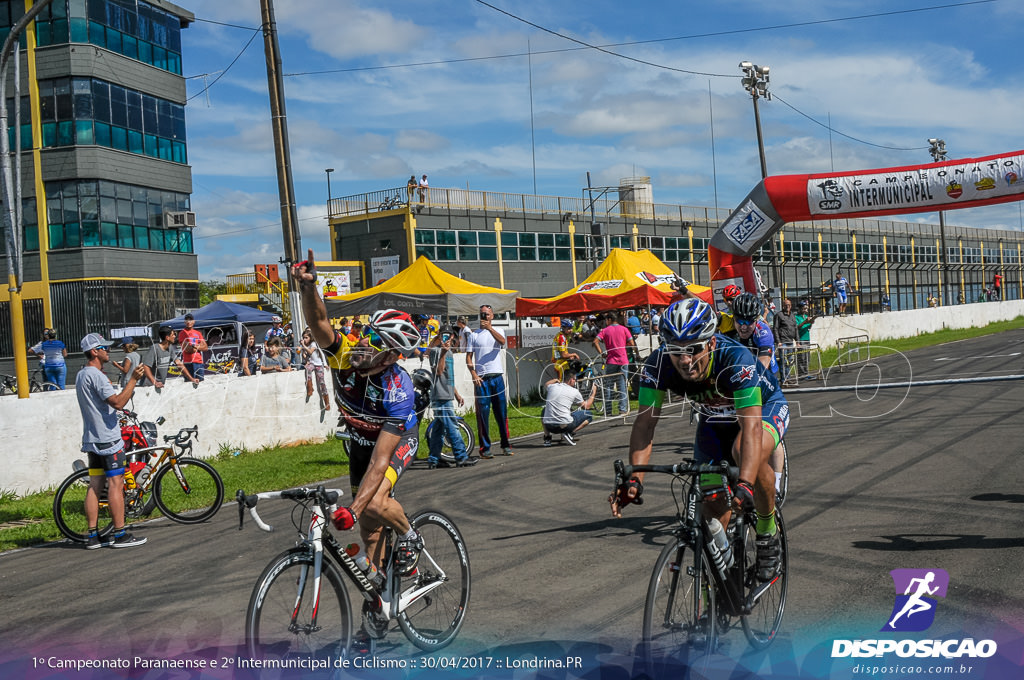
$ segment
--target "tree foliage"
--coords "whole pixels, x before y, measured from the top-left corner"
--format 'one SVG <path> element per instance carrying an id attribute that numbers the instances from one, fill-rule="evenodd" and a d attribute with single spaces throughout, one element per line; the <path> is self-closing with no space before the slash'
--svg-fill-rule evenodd
<path id="1" fill-rule="evenodd" d="M 227 285 L 226 281 L 214 280 L 207 281 L 200 281 L 199 286 L 199 302 L 200 306 L 204 306 L 215 300 L 218 295 L 227 293 Z"/>

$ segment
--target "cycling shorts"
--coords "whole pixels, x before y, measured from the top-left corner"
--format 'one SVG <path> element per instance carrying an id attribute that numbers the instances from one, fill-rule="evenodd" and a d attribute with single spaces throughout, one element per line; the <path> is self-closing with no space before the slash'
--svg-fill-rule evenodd
<path id="1" fill-rule="evenodd" d="M 556 375 L 560 381 L 563 379 L 563 374 L 565 370 L 569 365 L 569 360 L 560 358 L 553 362 L 556 370 Z"/>
<path id="2" fill-rule="evenodd" d="M 735 464 L 731 454 L 733 445 L 740 432 L 739 421 L 717 421 L 712 423 L 702 419 L 698 426 L 694 446 L 694 459 L 698 462 L 716 462 L 724 459 Z M 771 434 L 777 447 L 784 436 L 789 424 L 789 405 L 784 402 L 772 402 L 762 406 L 762 428 Z"/>
<path id="3" fill-rule="evenodd" d="M 402 434 L 392 456 L 385 474 L 385 478 L 390 482 L 392 489 L 397 483 L 398 479 L 416 457 L 419 441 L 419 435 L 418 428 Z M 354 438 L 348 442 L 351 489 L 354 498 L 369 466 L 373 453 L 375 443 L 368 441 Z"/>
<path id="4" fill-rule="evenodd" d="M 89 472 L 89 476 L 99 476 L 114 477 L 123 475 L 125 468 L 125 453 L 123 445 L 115 453 L 102 455 L 92 452 L 87 452 L 87 457 Z M 116 444 L 121 444 L 119 440 Z M 114 448 L 113 444 L 110 448 Z"/>

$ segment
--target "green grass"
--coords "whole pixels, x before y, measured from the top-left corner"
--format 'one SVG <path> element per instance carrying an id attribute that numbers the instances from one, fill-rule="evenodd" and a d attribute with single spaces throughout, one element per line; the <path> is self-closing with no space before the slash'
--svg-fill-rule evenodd
<path id="1" fill-rule="evenodd" d="M 224 479 L 226 500 L 230 500 L 239 487 L 250 493 L 287 488 L 312 483 L 348 474 L 348 463 L 341 443 L 332 439 L 323 443 L 284 447 L 275 447 L 257 451 L 243 451 L 235 457 L 231 446 L 224 446 L 219 454 L 210 461 Z M 62 537 L 52 519 L 53 489 L 18 498 L 10 491 L 0 489 L 0 523 L 28 522 L 23 526 L 0 529 L 0 551 L 57 540 Z M 995 323 L 979 328 L 940 331 L 909 338 L 877 341 L 872 344 L 872 357 L 897 352 L 903 352 L 935 345 L 1024 327 L 1024 316 L 1011 321 Z M 508 417 L 510 433 L 513 438 L 539 432 L 541 403 L 524 401 L 510 403 Z M 823 363 L 827 366 L 836 360 L 835 348 L 822 353 Z M 499 440 L 496 425 L 491 417 L 491 439 L 496 445 Z M 420 458 L 427 457 L 427 444 L 421 437 Z M 475 417 L 471 411 L 465 417 L 471 428 L 475 428 Z"/>

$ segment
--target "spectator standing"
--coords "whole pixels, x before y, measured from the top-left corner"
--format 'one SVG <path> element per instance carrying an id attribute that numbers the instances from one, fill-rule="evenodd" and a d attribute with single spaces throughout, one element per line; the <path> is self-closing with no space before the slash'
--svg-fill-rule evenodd
<path id="1" fill-rule="evenodd" d="M 43 339 L 28 350 L 41 359 L 43 371 L 44 380 L 55 385 L 61 390 L 65 390 L 66 380 L 66 364 L 67 350 L 65 344 L 57 338 L 56 330 L 49 328 L 43 328 Z"/>
<path id="2" fill-rule="evenodd" d="M 240 347 L 238 374 L 241 376 L 250 376 L 258 374 L 260 371 L 258 346 L 257 348 L 255 335 L 247 329 L 244 329 L 241 340 Z"/>
<path id="3" fill-rule="evenodd" d="M 408 196 L 407 201 L 410 205 L 413 201 L 414 197 L 418 184 L 414 174 L 410 176 L 410 177 L 407 183 L 407 194 Z"/>
<path id="4" fill-rule="evenodd" d="M 282 326 L 283 322 L 281 317 L 277 315 L 273 315 L 271 321 L 271 327 L 266 331 L 264 339 L 264 346 L 271 338 L 276 337 L 283 339 L 286 337 L 286 332 Z"/>
<path id="5" fill-rule="evenodd" d="M 814 379 L 809 373 L 809 363 L 810 329 L 817 317 L 811 314 L 810 307 L 806 301 L 801 304 L 799 312 L 794 317 L 797 325 L 800 348 L 797 357 L 798 371 L 801 377 L 808 380 Z"/>
<path id="6" fill-rule="evenodd" d="M 937 297 L 933 294 L 930 293 L 926 298 L 927 304 L 929 308 L 934 308 L 939 306 L 939 302 Z"/>
<path id="7" fill-rule="evenodd" d="M 303 332 L 299 347 L 299 351 L 304 367 L 306 382 L 306 401 L 308 402 L 313 392 L 313 383 L 315 378 L 317 392 L 321 402 L 321 410 L 330 411 L 330 398 L 326 387 L 324 374 L 325 364 L 323 353 L 313 339 L 311 330 L 307 327 Z"/>
<path id="8" fill-rule="evenodd" d="M 418 200 L 421 205 L 425 202 L 428 194 L 429 188 L 427 176 L 426 174 L 423 174 L 418 184 Z"/>
<path id="9" fill-rule="evenodd" d="M 653 308 L 650 320 L 650 332 L 653 334 L 657 334 L 660 326 L 661 316 L 658 308 Z"/>
<path id="10" fill-rule="evenodd" d="M 782 309 L 774 317 L 774 334 L 779 346 L 783 381 L 788 381 L 790 373 L 794 371 L 796 348 L 796 344 L 799 339 L 799 333 L 792 302 L 789 298 L 782 300 Z"/>
<path id="11" fill-rule="evenodd" d="M 626 321 L 626 325 L 633 336 L 635 338 L 642 334 L 643 330 L 641 322 L 634 309 L 629 309 Z"/>
<path id="12" fill-rule="evenodd" d="M 544 409 L 542 414 L 543 438 L 543 446 L 547 447 L 553 444 L 552 435 L 560 433 L 563 443 L 574 446 L 579 432 L 591 422 L 593 417 L 590 410 L 596 395 L 597 383 L 593 382 L 589 396 L 585 399 L 576 387 L 577 378 L 582 367 L 579 361 L 572 361 L 559 379 L 548 380 Z M 579 404 L 581 409 L 573 410 Z"/>
<path id="13" fill-rule="evenodd" d="M 122 339 L 123 347 L 125 355 L 121 363 L 110 361 L 120 372 L 118 384 L 123 389 L 127 384 L 128 378 L 141 363 L 141 358 L 138 352 L 139 345 L 133 342 L 133 338 L 127 337 Z"/>
<path id="14" fill-rule="evenodd" d="M 103 372 L 103 365 L 108 362 L 110 341 L 93 332 L 82 339 L 81 347 L 87 362 L 76 378 L 76 394 L 83 422 L 82 452 L 88 454 L 89 482 L 84 505 L 88 528 L 85 549 L 95 549 L 109 545 L 115 548 L 133 547 L 146 543 L 146 538 L 136 537 L 125 529 L 124 486 L 125 456 L 117 412 L 127 404 L 144 372 L 140 365 L 132 371 L 124 388 L 118 393 Z M 110 541 L 100 539 L 98 531 L 99 499 L 105 487 L 107 487 L 107 497 L 114 528 Z"/>
<path id="15" fill-rule="evenodd" d="M 479 326 L 468 338 L 466 359 L 468 368 L 473 381 L 479 441 L 480 458 L 489 459 L 494 457 L 490 452 L 489 420 L 492 407 L 498 427 L 501 447 L 504 455 L 515 455 L 511 448 L 508 427 L 506 393 L 502 361 L 506 340 L 504 332 L 492 325 L 494 314 L 491 305 L 481 305 Z"/>
<path id="16" fill-rule="evenodd" d="M 203 380 L 204 372 L 204 362 L 202 352 L 208 348 L 207 344 L 203 337 L 202 333 L 194 328 L 195 324 L 194 316 L 190 313 L 184 316 L 185 327 L 178 333 L 176 343 L 180 346 L 181 360 L 188 368 L 196 383 Z"/>
<path id="17" fill-rule="evenodd" d="M 362 322 L 357 320 L 353 320 L 350 331 L 345 336 L 353 345 L 358 343 L 363 326 Z"/>
<path id="18" fill-rule="evenodd" d="M 838 304 L 838 315 L 845 315 L 850 285 L 847 279 L 842 275 L 841 271 L 837 270 L 832 284 L 833 290 L 833 294 Z"/>
<path id="19" fill-rule="evenodd" d="M 604 415 L 609 418 L 612 413 L 613 382 L 619 397 L 618 405 L 619 415 L 625 415 L 629 410 L 626 370 L 629 362 L 627 347 L 635 347 L 632 335 L 620 322 L 615 313 L 609 313 L 605 316 L 606 326 L 599 331 L 593 342 L 594 349 L 606 355 L 606 362 L 604 382 Z M 605 348 L 603 353 L 599 343 L 603 343 Z"/>
<path id="20" fill-rule="evenodd" d="M 158 341 L 152 345 L 142 363 L 147 383 L 159 389 L 163 387 L 167 379 L 169 368 L 172 363 L 177 366 L 182 373 L 183 378 L 194 385 L 198 385 L 198 380 L 193 377 L 186 366 L 181 360 L 178 350 L 172 343 L 175 331 L 169 326 L 161 326 L 158 331 Z"/>
<path id="21" fill-rule="evenodd" d="M 462 408 L 464 400 L 455 386 L 453 353 L 456 341 L 454 329 L 446 325 L 439 329 L 439 333 L 429 351 L 429 360 L 433 377 L 430 396 L 434 419 L 440 419 L 440 426 L 432 428 L 428 442 L 428 468 L 450 467 L 448 463 L 440 458 L 440 452 L 445 436 L 451 443 L 456 467 L 465 467 L 475 465 L 480 459 L 469 455 L 456 424 L 455 404 Z"/>
<path id="22" fill-rule="evenodd" d="M 891 301 L 889 296 L 887 293 L 883 292 L 881 296 L 881 311 L 886 312 L 891 311 Z M 963 302 L 961 299 L 961 303 Z"/>
<path id="23" fill-rule="evenodd" d="M 958 294 L 958 303 L 961 304 L 965 304 L 966 302 L 966 297 L 964 291 L 961 289 Z"/>
<path id="24" fill-rule="evenodd" d="M 472 332 L 468 325 L 468 316 L 462 315 L 457 318 L 455 331 L 457 332 L 458 347 L 456 351 L 463 352 L 467 352 L 468 340 Z"/>
<path id="25" fill-rule="evenodd" d="M 283 346 L 283 340 L 279 337 L 273 337 L 266 343 L 260 369 L 262 373 L 281 372 L 288 372 L 292 370 L 290 363 L 290 356 L 285 356 L 282 350 Z"/>
<path id="26" fill-rule="evenodd" d="M 1001 292 L 1003 276 L 998 273 L 994 275 L 993 288 L 996 300 L 1001 300 L 1002 298 Z"/>

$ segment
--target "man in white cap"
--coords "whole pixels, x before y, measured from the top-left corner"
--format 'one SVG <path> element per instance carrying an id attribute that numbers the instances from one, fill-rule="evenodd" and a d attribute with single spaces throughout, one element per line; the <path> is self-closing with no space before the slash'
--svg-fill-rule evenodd
<path id="1" fill-rule="evenodd" d="M 83 420 L 82 452 L 87 453 L 89 470 L 89 487 L 86 494 L 85 512 L 88 523 L 87 549 L 95 549 L 107 545 L 117 548 L 138 546 L 146 542 L 146 538 L 136 537 L 125 529 L 124 488 L 125 455 L 117 411 L 125 406 L 133 394 L 137 381 L 145 375 L 142 366 L 136 366 L 129 376 L 125 386 L 119 393 L 103 371 L 103 366 L 110 360 L 109 348 L 112 343 L 96 332 L 82 338 L 81 347 L 87 361 L 76 377 L 76 393 Z M 102 540 L 98 534 L 99 500 L 106 482 L 109 511 L 115 527 L 112 536 Z"/>

